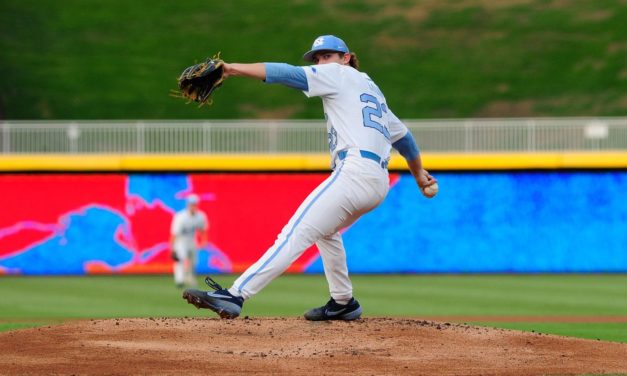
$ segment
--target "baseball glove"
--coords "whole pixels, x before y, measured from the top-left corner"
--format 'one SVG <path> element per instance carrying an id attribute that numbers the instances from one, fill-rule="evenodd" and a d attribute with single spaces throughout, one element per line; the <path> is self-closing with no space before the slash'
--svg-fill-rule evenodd
<path id="1" fill-rule="evenodd" d="M 171 253 L 171 259 L 175 262 L 179 262 L 180 260 L 180 259 L 177 254 L 176 251 L 172 250 Z"/>
<path id="2" fill-rule="evenodd" d="M 199 64 L 192 65 L 184 70 L 178 78 L 178 82 L 179 92 L 175 92 L 175 96 L 188 99 L 188 103 L 192 101 L 198 102 L 200 107 L 206 104 L 210 106 L 213 102 L 211 95 L 217 88 L 221 86 L 224 80 L 224 62 L 220 57 L 220 52 L 214 56 Z"/>

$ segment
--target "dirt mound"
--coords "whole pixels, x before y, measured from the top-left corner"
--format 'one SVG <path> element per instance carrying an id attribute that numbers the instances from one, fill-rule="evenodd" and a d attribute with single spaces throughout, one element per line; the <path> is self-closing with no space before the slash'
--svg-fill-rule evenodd
<path id="1" fill-rule="evenodd" d="M 413 319 L 368 318 L 353 322 L 330 322 L 312 323 L 299 318 L 265 318 L 226 320 L 202 318 L 153 318 L 76 321 L 59 325 L 0 333 L 0 374 L 210 374 L 229 375 L 249 373 L 285 375 L 375 374 L 519 375 L 605 373 L 627 372 L 627 344 L 588 340 Z"/>

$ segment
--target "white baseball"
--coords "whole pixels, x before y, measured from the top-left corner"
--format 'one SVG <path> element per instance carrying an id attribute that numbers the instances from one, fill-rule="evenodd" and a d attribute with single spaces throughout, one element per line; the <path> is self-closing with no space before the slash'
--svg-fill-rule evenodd
<path id="1" fill-rule="evenodd" d="M 435 196 L 438 192 L 439 188 L 437 183 L 433 183 L 433 184 L 423 188 L 422 192 L 426 197 L 431 198 Z"/>

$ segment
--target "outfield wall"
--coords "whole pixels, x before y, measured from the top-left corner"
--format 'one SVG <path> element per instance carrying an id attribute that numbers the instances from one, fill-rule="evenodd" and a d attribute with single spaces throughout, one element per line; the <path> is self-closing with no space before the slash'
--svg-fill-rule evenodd
<path id="1" fill-rule="evenodd" d="M 555 169 L 556 161 L 572 161 L 571 155 L 544 159 L 546 166 L 533 158 L 511 157 L 516 166 L 504 164 L 505 156 L 491 156 L 501 164 L 490 171 L 481 171 L 478 165 L 468 165 L 473 156 L 459 162 L 458 167 L 435 172 L 442 188 L 436 199 L 428 200 L 420 196 L 411 175 L 399 170 L 391 172 L 391 189 L 385 203 L 344 231 L 349 267 L 353 273 L 450 273 L 483 272 L 504 273 L 627 272 L 627 172 L 621 164 L 627 159 L 597 158 L 597 163 L 608 162 L 596 170 L 581 170 L 584 166 L 575 164 L 569 169 Z M 319 162 L 309 164 L 311 171 L 270 171 L 260 167 L 255 172 L 206 170 L 199 172 L 156 171 L 148 172 L 107 170 L 92 167 L 75 173 L 53 172 L 40 167 L 31 170 L 6 169 L 0 181 L 0 274 L 23 274 L 163 273 L 172 270 L 167 243 L 170 221 L 174 212 L 184 207 L 184 196 L 193 192 L 201 196 L 201 208 L 207 212 L 211 224 L 210 245 L 200 252 L 198 270 L 203 273 L 241 272 L 264 252 L 305 196 L 329 174 L 317 163 L 328 162 L 319 155 Z M 292 272 L 323 272 L 319 256 L 313 246 L 291 267 Z M 435 161 L 435 156 L 425 156 L 426 166 Z M 40 163 L 50 163 L 52 159 L 39 158 Z M 287 165 L 295 163 L 287 158 L 281 162 Z M 596 158 L 583 158 L 587 164 Z"/>

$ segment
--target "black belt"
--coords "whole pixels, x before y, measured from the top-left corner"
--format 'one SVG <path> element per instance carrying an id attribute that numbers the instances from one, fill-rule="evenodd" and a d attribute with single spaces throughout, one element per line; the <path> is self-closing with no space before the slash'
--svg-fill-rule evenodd
<path id="1" fill-rule="evenodd" d="M 386 169 L 388 166 L 388 161 L 386 160 L 382 160 L 382 158 L 375 153 L 369 151 L 363 150 L 359 150 L 361 157 L 372 160 L 378 163 L 382 168 Z M 346 150 L 342 150 L 337 153 L 337 155 L 340 161 L 345 159 L 348 153 L 348 151 Z"/>

